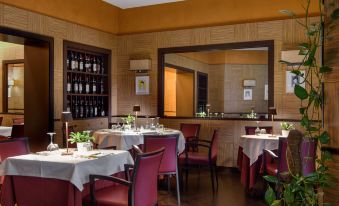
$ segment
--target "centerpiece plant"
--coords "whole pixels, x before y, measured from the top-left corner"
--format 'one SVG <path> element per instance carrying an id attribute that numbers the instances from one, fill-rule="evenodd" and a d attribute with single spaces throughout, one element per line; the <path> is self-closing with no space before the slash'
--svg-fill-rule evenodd
<path id="1" fill-rule="evenodd" d="M 95 139 L 94 137 L 90 135 L 90 131 L 84 131 L 82 132 L 72 132 L 70 133 L 70 137 L 68 140 L 69 142 L 73 144 L 76 143 L 78 152 L 79 151 L 82 152 L 86 151 L 91 150 L 92 145 L 91 141 L 94 141 Z"/>
<path id="2" fill-rule="evenodd" d="M 303 81 L 300 83 L 305 83 L 305 87 L 295 84 L 294 93 L 301 102 L 299 110 L 301 116 L 300 125 L 303 127 L 304 137 L 316 142 L 318 149 L 316 160 L 316 167 L 314 172 L 305 176 L 298 172 L 289 168 L 289 172 L 290 179 L 287 181 L 281 181 L 275 176 L 264 176 L 264 179 L 274 185 L 278 192 L 274 192 L 273 188 L 269 186 L 265 194 L 265 199 L 268 204 L 272 206 L 285 205 L 297 206 L 302 205 L 312 206 L 323 205 L 330 205 L 330 203 L 322 203 L 323 189 L 332 186 L 333 178 L 329 172 L 329 161 L 331 161 L 331 156 L 330 152 L 326 150 L 322 150 L 323 145 L 329 143 L 330 139 L 329 133 L 323 127 L 322 112 L 324 108 L 323 89 L 324 75 L 329 73 L 334 69 L 329 66 L 322 64 L 318 57 L 323 45 L 324 39 L 329 37 L 330 29 L 335 26 L 335 22 L 339 17 L 339 9 L 331 9 L 332 11 L 328 18 L 325 14 L 325 7 L 322 0 L 316 0 L 319 6 L 319 10 L 320 16 L 317 22 L 312 21 L 309 16 L 309 8 L 312 0 L 305 0 L 305 5 L 303 6 L 305 10 L 305 19 L 298 19 L 292 11 L 286 10 L 282 10 L 281 12 L 293 17 L 296 22 L 304 29 L 307 41 L 299 44 L 299 54 L 304 56 L 303 60 L 301 64 L 293 68 L 292 73 L 298 76 Z M 326 2 L 326 11 L 329 11 L 329 7 L 334 6 L 334 2 Z M 284 64 L 291 65 L 291 62 L 281 62 Z M 324 28 L 325 22 L 326 17 L 326 33 Z M 305 73 L 300 71 L 305 69 Z"/>
<path id="3" fill-rule="evenodd" d="M 123 117 L 122 119 L 123 123 L 128 125 L 132 124 L 135 120 L 135 117 L 134 116 L 129 114 L 127 117 Z"/>

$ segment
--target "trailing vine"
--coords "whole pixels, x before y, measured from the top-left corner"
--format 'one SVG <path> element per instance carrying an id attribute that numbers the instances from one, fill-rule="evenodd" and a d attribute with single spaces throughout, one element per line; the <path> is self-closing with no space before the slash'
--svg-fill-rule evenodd
<path id="1" fill-rule="evenodd" d="M 329 73 L 334 69 L 327 65 L 323 65 L 318 59 L 320 51 L 323 47 L 324 38 L 328 38 L 330 30 L 324 32 L 324 24 L 326 16 L 324 11 L 325 7 L 322 0 L 317 0 L 319 5 L 319 20 L 316 22 L 311 21 L 309 15 L 309 8 L 312 0 L 305 0 L 304 11 L 305 9 L 305 16 L 304 20 L 298 19 L 292 11 L 286 10 L 282 10 L 281 12 L 293 17 L 296 22 L 304 29 L 307 41 L 299 44 L 299 54 L 304 56 L 302 63 L 297 66 L 293 66 L 292 73 L 298 76 L 302 80 L 301 84 L 305 83 L 305 87 L 295 84 L 294 93 L 301 103 L 299 110 L 301 117 L 300 123 L 304 130 L 304 137 L 317 142 L 318 151 L 322 151 L 316 158 L 316 168 L 314 172 L 306 176 L 299 173 L 288 172 L 290 177 L 289 181 L 279 181 L 277 177 L 273 176 L 264 176 L 264 179 L 272 183 L 281 188 L 278 196 L 274 191 L 270 185 L 265 194 L 265 199 L 268 204 L 272 206 L 285 205 L 307 205 L 314 206 L 320 204 L 319 200 L 323 194 L 323 189 L 332 186 L 332 177 L 329 173 L 329 169 L 328 164 L 331 160 L 331 156 L 330 152 L 321 150 L 324 144 L 328 144 L 330 140 L 329 133 L 323 128 L 322 113 L 324 107 L 323 90 L 324 75 Z M 326 19 L 327 27 L 333 29 L 335 25 L 335 21 L 339 18 L 339 9 L 334 9 L 329 18 Z M 282 61 L 283 64 L 292 65 L 290 62 Z M 328 2 L 328 6 L 334 6 L 334 2 L 332 3 Z M 322 205 L 330 205 L 328 202 Z"/>

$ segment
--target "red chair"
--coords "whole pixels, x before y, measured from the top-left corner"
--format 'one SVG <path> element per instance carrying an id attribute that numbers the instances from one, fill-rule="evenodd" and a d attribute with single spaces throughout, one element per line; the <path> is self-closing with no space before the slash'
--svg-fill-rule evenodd
<path id="1" fill-rule="evenodd" d="M 199 147 L 203 147 L 208 149 L 208 154 L 201 152 L 196 152 L 194 151 L 190 152 L 186 150 L 185 151 L 185 156 L 183 168 L 185 170 L 186 174 L 186 186 L 187 188 L 188 178 L 188 170 L 193 167 L 197 165 L 199 169 L 202 166 L 208 167 L 210 169 L 211 177 L 212 188 L 213 192 L 215 191 L 214 184 L 214 176 L 215 176 L 217 184 L 217 189 L 218 187 L 218 176 L 216 162 L 217 162 L 218 144 L 219 135 L 218 134 L 218 130 L 214 130 L 213 134 L 212 139 L 211 141 L 205 140 L 196 140 L 196 142 L 190 142 L 186 144 L 195 144 Z"/>
<path id="2" fill-rule="evenodd" d="M 162 149 L 152 152 L 148 153 L 138 154 L 135 162 L 133 174 L 131 179 L 127 167 L 125 171 L 127 180 L 121 179 L 116 177 L 99 175 L 90 175 L 90 195 L 84 198 L 85 205 L 89 205 L 116 206 L 120 206 L 124 205 L 133 206 L 146 206 L 157 205 L 157 184 L 159 168 L 163 154 L 165 149 L 161 148 Z M 108 187 L 97 190 L 95 190 L 95 179 L 100 179 L 114 182 L 119 184 L 116 186 Z"/>
<path id="3" fill-rule="evenodd" d="M 14 118 L 12 119 L 13 123 L 14 124 L 24 124 L 24 118 Z"/>
<path id="4" fill-rule="evenodd" d="M 145 152 L 149 152 L 157 150 L 162 147 L 164 147 L 165 151 L 163 156 L 159 170 L 159 174 L 164 175 L 168 175 L 168 187 L 170 190 L 170 177 L 175 174 L 176 176 L 177 199 L 178 205 L 180 205 L 180 194 L 178 164 L 178 142 L 179 134 L 173 134 L 169 135 L 144 135 L 144 150 Z"/>
<path id="5" fill-rule="evenodd" d="M 12 124 L 11 138 L 21 138 L 25 136 L 24 133 L 24 124 L 14 124 L 13 126 Z"/>
<path id="6" fill-rule="evenodd" d="M 185 138 L 186 142 L 188 142 L 192 140 L 198 140 L 199 138 L 200 128 L 200 124 L 195 124 L 181 123 L 180 126 L 180 130 L 183 134 Z M 195 150 L 198 148 L 194 146 L 191 148 Z M 188 148 L 187 148 L 188 150 L 190 149 Z"/>
<path id="7" fill-rule="evenodd" d="M 28 144 L 28 140 L 25 136 L 24 138 L 20 138 L 10 139 L 0 141 L 0 163 L 9 157 L 27 154 L 30 152 Z M 3 181 L 3 177 L 0 177 L 0 186 L 1 186 Z"/>

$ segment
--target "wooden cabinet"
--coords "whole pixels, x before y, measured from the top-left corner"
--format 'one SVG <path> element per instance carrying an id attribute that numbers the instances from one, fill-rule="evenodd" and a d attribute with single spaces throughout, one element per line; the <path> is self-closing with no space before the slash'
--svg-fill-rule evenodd
<path id="1" fill-rule="evenodd" d="M 110 117 L 111 113 L 110 103 L 111 101 L 110 97 L 111 73 L 111 64 L 110 60 L 112 51 L 67 41 L 64 41 L 64 56 L 63 60 L 64 70 L 64 85 L 63 89 L 64 99 L 64 105 L 63 107 L 64 111 L 70 111 L 74 119 L 84 119 L 97 118 Z"/>

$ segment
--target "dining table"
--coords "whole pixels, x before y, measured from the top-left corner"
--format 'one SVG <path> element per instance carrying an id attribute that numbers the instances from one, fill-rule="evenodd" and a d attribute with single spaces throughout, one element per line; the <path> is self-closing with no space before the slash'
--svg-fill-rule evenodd
<path id="1" fill-rule="evenodd" d="M 165 128 L 165 129 L 161 130 L 141 129 L 137 131 L 132 130 L 110 129 L 102 129 L 94 132 L 93 134 L 94 138 L 93 142 L 97 144 L 99 148 L 104 148 L 115 147 L 120 150 L 128 150 L 132 149 L 133 145 L 140 145 L 144 144 L 144 135 L 164 135 L 179 134 L 178 145 L 178 150 L 179 154 L 185 151 L 185 140 L 184 136 L 182 132 L 178 130 Z"/>
<path id="2" fill-rule="evenodd" d="M 7 137 L 11 136 L 12 128 L 13 127 L 4 126 L 0 126 L 0 136 L 4 136 Z"/>
<path id="3" fill-rule="evenodd" d="M 270 150 L 274 150 L 278 149 L 279 143 L 279 138 L 282 135 L 260 134 L 256 135 L 241 135 L 239 146 L 241 151 L 238 155 L 238 167 L 241 172 L 241 181 L 242 185 L 244 185 L 247 190 L 253 189 L 261 172 L 262 168 L 262 158 L 263 150 L 266 149 Z"/>
<path id="4" fill-rule="evenodd" d="M 122 150 L 98 150 L 80 152 L 75 151 L 70 155 L 63 155 L 62 150 L 55 152 L 50 152 L 46 151 L 18 156 L 10 157 L 3 161 L 0 166 L 0 176 L 5 176 L 1 193 L 1 205 L 10 206 L 18 205 L 37 206 L 49 205 L 50 206 L 64 205 L 71 206 L 82 206 L 82 198 L 89 194 L 89 175 L 92 174 L 122 176 L 125 164 L 135 164 L 129 152 Z M 109 186 L 114 184 L 106 181 L 96 181 L 96 187 L 100 188 Z"/>

